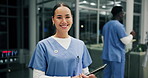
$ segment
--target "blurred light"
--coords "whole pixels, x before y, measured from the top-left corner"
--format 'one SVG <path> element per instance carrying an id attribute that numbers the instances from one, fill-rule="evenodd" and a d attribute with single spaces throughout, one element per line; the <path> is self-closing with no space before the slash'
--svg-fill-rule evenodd
<path id="1" fill-rule="evenodd" d="M 120 1 L 115 1 L 117 2 L 112 1 L 108 1 L 107 5 L 119 4 L 122 2 Z"/>
<path id="2" fill-rule="evenodd" d="M 89 2 L 85 0 L 81 2 L 78 3 L 81 4 L 89 4 Z"/>
<path id="3" fill-rule="evenodd" d="M 82 0 L 82 3 L 86 3 L 87 5 L 88 2 L 84 0 L 83 2 Z"/>
<path id="4" fill-rule="evenodd" d="M 103 15 L 109 15 L 109 12 L 103 11 L 101 11 L 100 14 Z"/>
<path id="5" fill-rule="evenodd" d="M 106 15 L 106 12 L 105 11 L 101 11 L 100 14 L 102 15 Z"/>
<path id="6" fill-rule="evenodd" d="M 84 25 L 81 25 L 81 28 L 84 28 Z"/>
<path id="7" fill-rule="evenodd" d="M 105 4 L 104 6 L 103 4 L 102 8 L 106 8 Z"/>
<path id="8" fill-rule="evenodd" d="M 115 3 L 112 1 L 108 1 L 107 5 L 113 5 Z"/>
<path id="9" fill-rule="evenodd" d="M 90 5 L 94 5 L 93 6 L 97 4 L 93 3 L 90 3 Z"/>
<path id="10" fill-rule="evenodd" d="M 40 8 L 37 9 L 40 10 Z"/>
<path id="11" fill-rule="evenodd" d="M 119 4 L 121 3 L 121 1 L 117 1 L 114 3 Z"/>
<path id="12" fill-rule="evenodd" d="M 121 1 L 116 1 L 115 4 L 117 6 L 121 6 L 121 3 L 120 5 Z"/>
<path id="13" fill-rule="evenodd" d="M 115 4 L 115 6 L 121 6 L 121 4 Z"/>

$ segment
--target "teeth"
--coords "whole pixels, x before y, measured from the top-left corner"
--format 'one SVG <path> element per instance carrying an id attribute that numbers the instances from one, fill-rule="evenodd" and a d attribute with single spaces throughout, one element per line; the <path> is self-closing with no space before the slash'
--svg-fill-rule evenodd
<path id="1" fill-rule="evenodd" d="M 68 27 L 66 26 L 61 26 L 64 27 Z"/>

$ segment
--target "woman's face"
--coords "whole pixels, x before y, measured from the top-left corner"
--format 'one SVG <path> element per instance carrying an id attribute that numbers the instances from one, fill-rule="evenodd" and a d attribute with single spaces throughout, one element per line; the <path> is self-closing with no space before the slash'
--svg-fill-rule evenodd
<path id="1" fill-rule="evenodd" d="M 56 27 L 56 32 L 64 32 L 68 33 L 68 32 L 70 29 L 73 23 L 73 20 L 71 12 L 69 8 L 62 6 L 60 7 L 59 7 L 55 10 L 54 17 L 53 16 L 52 20 Z"/>

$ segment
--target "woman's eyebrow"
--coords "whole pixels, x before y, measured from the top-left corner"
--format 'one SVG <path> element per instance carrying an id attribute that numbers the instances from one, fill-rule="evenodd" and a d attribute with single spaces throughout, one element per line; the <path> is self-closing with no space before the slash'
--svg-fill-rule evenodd
<path id="1" fill-rule="evenodd" d="M 63 16 L 61 15 L 56 15 L 59 16 Z"/>
<path id="2" fill-rule="evenodd" d="M 66 14 L 65 16 L 70 16 L 70 14 Z M 63 16 L 61 15 L 55 15 L 58 16 Z"/>
<path id="3" fill-rule="evenodd" d="M 71 14 L 67 14 L 64 16 L 69 16 Z"/>

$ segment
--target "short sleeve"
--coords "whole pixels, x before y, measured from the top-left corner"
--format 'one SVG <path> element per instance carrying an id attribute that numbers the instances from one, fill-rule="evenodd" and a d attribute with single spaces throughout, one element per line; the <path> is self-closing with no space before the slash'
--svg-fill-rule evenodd
<path id="1" fill-rule="evenodd" d="M 116 26 L 117 36 L 118 34 L 119 39 L 120 39 L 127 36 L 124 26 L 120 24 L 121 25 Z"/>
<path id="2" fill-rule="evenodd" d="M 83 65 L 83 68 L 85 68 L 89 66 L 92 62 L 92 60 L 88 51 L 88 50 L 84 44 L 84 49 L 82 61 Z"/>
<path id="3" fill-rule="evenodd" d="M 37 69 L 43 71 L 47 70 L 46 69 L 46 64 L 45 55 L 45 51 L 42 45 L 40 44 L 42 43 L 38 43 L 34 52 L 32 56 L 29 64 L 28 67 L 33 69 Z"/>

